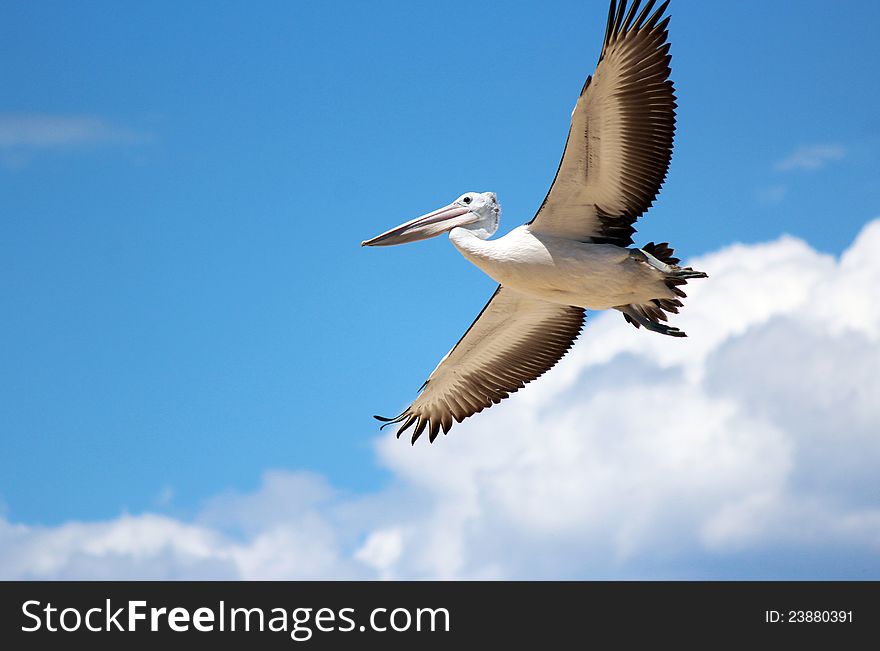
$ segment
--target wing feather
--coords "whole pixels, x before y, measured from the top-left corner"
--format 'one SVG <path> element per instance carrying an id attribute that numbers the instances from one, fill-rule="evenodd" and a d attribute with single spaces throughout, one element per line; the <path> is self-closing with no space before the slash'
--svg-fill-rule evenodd
<path id="1" fill-rule="evenodd" d="M 590 242 L 606 242 L 624 246 L 632 245 L 633 224 L 653 203 L 666 177 L 673 146 L 676 104 L 673 84 L 669 79 L 671 58 L 667 41 L 669 17 L 663 17 L 668 0 L 652 13 L 656 0 L 650 0 L 637 16 L 641 0 L 636 0 L 627 11 L 627 0 L 611 0 L 603 49 L 594 75 L 587 79 L 572 116 L 572 122 L 562 159 L 550 190 L 530 226 L 534 231 Z"/>
<path id="2" fill-rule="evenodd" d="M 431 443 L 441 431 L 447 433 L 452 425 L 495 404 L 542 375 L 559 361 L 571 347 L 581 330 L 584 319 L 584 309 L 547 302 L 500 286 L 465 334 L 430 375 L 416 400 L 401 414 L 393 419 L 376 417 L 387 425 L 401 423 L 397 436 L 413 426 L 413 444 L 426 429 Z"/>

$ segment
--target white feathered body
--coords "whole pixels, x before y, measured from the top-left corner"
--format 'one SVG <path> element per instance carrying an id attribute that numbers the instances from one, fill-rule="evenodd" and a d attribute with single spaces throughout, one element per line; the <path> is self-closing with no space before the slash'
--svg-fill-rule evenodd
<path id="1" fill-rule="evenodd" d="M 483 240 L 466 229 L 457 228 L 450 231 L 450 239 L 463 256 L 505 287 L 555 303 L 598 310 L 631 304 L 642 304 L 657 298 L 675 298 L 664 280 L 664 273 L 647 262 L 643 255 L 633 255 L 637 251 L 610 244 L 585 243 L 534 232 L 524 225 L 495 240 Z"/>

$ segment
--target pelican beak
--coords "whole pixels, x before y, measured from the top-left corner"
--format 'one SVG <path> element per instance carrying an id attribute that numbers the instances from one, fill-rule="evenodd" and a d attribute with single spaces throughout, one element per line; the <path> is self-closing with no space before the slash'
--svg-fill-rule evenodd
<path id="1" fill-rule="evenodd" d="M 467 208 L 454 203 L 407 222 L 371 239 L 362 242 L 360 246 L 389 246 L 407 243 L 434 237 L 453 228 L 471 223 L 477 219 L 476 215 L 470 212 Z"/>

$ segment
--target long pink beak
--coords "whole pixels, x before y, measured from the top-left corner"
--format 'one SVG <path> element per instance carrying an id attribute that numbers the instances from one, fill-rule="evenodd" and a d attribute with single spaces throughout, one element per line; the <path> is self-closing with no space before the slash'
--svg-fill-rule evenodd
<path id="1" fill-rule="evenodd" d="M 468 209 L 454 203 L 419 217 L 396 227 L 371 239 L 362 242 L 361 246 L 388 246 L 402 244 L 434 237 L 453 228 L 471 223 L 477 218 Z"/>

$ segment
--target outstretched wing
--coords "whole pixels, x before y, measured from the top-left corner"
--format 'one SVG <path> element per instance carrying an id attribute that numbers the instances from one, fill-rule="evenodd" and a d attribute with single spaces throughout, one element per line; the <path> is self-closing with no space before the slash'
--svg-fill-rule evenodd
<path id="1" fill-rule="evenodd" d="M 402 414 L 392 419 L 376 417 L 388 424 L 402 423 L 397 432 L 398 436 L 414 425 L 413 444 L 426 428 L 432 443 L 441 429 L 447 434 L 452 425 L 501 401 L 553 367 L 572 346 L 582 327 L 584 319 L 584 309 L 547 302 L 500 286 L 462 338 L 443 359 L 424 384 L 418 397 Z"/>
<path id="2" fill-rule="evenodd" d="M 676 106 L 673 83 L 669 80 L 671 58 L 667 41 L 669 17 L 662 18 L 669 0 L 651 14 L 656 0 L 650 0 L 638 15 L 640 0 L 636 0 L 627 12 L 627 0 L 612 0 L 602 53 L 593 77 L 588 78 L 576 105 L 562 160 L 551 188 L 536 216 L 529 225 L 530 230 L 588 242 L 605 242 L 625 246 L 632 244 L 633 224 L 653 203 L 665 179 L 672 153 Z"/>

